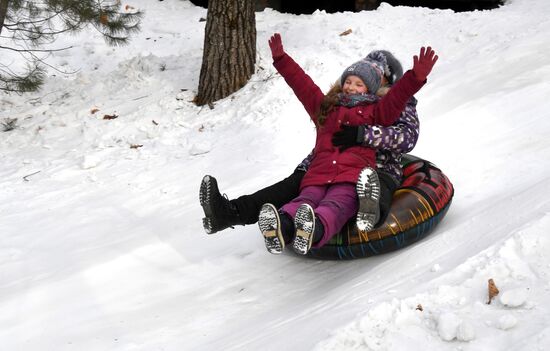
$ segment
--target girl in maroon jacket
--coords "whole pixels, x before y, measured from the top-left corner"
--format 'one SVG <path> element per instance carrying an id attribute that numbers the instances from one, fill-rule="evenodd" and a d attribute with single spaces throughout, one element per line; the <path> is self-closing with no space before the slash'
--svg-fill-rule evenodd
<path id="1" fill-rule="evenodd" d="M 322 247 L 357 212 L 358 204 L 355 185 L 361 171 L 366 167 L 375 168 L 375 150 L 360 146 L 356 146 L 341 150 L 332 145 L 332 135 L 343 126 L 354 126 L 366 124 L 388 126 L 392 125 L 403 111 L 408 100 L 425 84 L 426 78 L 438 58 L 430 47 L 421 49 L 419 57 L 415 55 L 413 69 L 407 72 L 403 76 L 384 97 L 379 98 L 374 95 L 378 89 L 387 66 L 383 55 L 377 58 L 366 58 L 353 64 L 344 71 L 340 79 L 340 84 L 326 95 L 321 90 L 291 57 L 284 52 L 280 35 L 276 32 L 269 41 L 275 67 L 292 89 L 317 127 L 316 141 L 313 161 L 301 182 L 299 196 L 282 207 L 279 211 L 271 204 L 265 204 L 261 209 L 258 222 L 268 251 L 275 254 L 281 253 L 286 243 L 293 242 L 293 248 L 297 253 L 306 254 L 311 247 Z"/>

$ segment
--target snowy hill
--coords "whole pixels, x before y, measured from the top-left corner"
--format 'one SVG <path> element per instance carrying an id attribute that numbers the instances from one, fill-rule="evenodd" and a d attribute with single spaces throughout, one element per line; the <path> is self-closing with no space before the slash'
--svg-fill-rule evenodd
<path id="1" fill-rule="evenodd" d="M 61 39 L 61 43 L 76 47 L 51 58 L 51 63 L 79 73 L 70 76 L 51 72 L 42 91 L 33 95 L 1 95 L 0 119 L 17 118 L 17 129 L 0 133 L 0 341 L 1 350 L 543 350 L 550 349 L 550 239 L 548 235 L 550 224 L 550 121 L 550 3 L 545 0 L 511 0 L 497 10 L 465 13 L 383 5 L 375 12 L 293 15 L 267 10 L 257 14 L 258 46 L 257 72 L 243 89 L 209 109 L 190 103 L 196 92 L 202 55 L 205 10 L 182 0 L 151 1 L 135 0 L 130 4 L 145 11 L 143 29 L 126 48 L 108 48 L 94 31 Z M 281 32 L 286 51 L 326 90 L 346 66 L 374 49 L 390 49 L 408 69 L 420 46 L 431 45 L 441 56 L 428 83 L 418 95 L 421 137 L 413 153 L 437 164 L 454 183 L 456 194 L 447 216 L 431 235 L 417 244 L 391 254 L 348 262 L 331 262 L 268 254 L 256 226 L 240 227 L 209 236 L 203 232 L 197 189 L 204 174 L 217 176 L 222 191 L 231 198 L 257 190 L 287 176 L 313 147 L 314 129 L 301 105 L 272 66 L 267 40 L 274 31 Z M 487 305 L 487 280 L 493 278 L 501 293 Z M 351 35 L 338 35 L 349 28 Z"/>

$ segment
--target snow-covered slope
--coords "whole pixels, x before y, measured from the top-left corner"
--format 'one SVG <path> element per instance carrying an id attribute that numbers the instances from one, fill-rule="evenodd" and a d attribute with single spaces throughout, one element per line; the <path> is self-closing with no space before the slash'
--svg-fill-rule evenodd
<path id="1" fill-rule="evenodd" d="M 0 343 L 5 350 L 241 350 L 542 350 L 550 348 L 550 278 L 549 239 L 550 103 L 550 4 L 545 0 L 511 0 L 498 10 L 467 13 L 383 5 L 376 11 L 295 16 L 268 10 L 257 14 L 258 44 L 257 72 L 243 89 L 209 109 L 192 105 L 201 65 L 205 10 L 182 0 L 135 0 L 130 4 L 146 11 L 142 30 L 126 48 L 107 48 L 97 34 L 90 31 L 60 40 L 76 48 L 51 58 L 51 62 L 77 74 L 65 76 L 52 71 L 41 93 L 0 97 L 0 118 L 18 118 L 18 129 L 0 134 Z M 256 226 L 240 227 L 207 237 L 202 228 L 197 189 L 204 174 L 214 175 L 230 198 L 257 190 L 287 176 L 313 146 L 314 130 L 300 104 L 272 67 L 267 39 L 275 31 L 282 33 L 284 46 L 322 88 L 328 88 L 346 66 L 374 49 L 391 49 L 408 69 L 421 45 L 432 45 L 441 56 L 428 83 L 418 95 L 422 136 L 413 154 L 429 159 L 445 171 L 457 190 L 448 216 L 426 240 L 392 254 L 348 262 L 331 262 L 302 259 L 291 254 L 269 256 Z M 501 293 L 488 305 L 487 280 L 493 278 Z M 338 35 L 349 28 L 351 35 Z M 105 115 L 119 116 L 105 121 Z"/>

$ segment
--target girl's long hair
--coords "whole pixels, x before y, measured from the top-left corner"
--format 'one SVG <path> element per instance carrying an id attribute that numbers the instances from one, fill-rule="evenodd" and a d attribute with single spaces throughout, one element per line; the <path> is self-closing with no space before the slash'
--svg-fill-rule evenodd
<path id="1" fill-rule="evenodd" d="M 318 126 L 322 127 L 325 123 L 328 115 L 338 104 L 339 100 L 339 94 L 343 92 L 342 87 L 339 80 L 331 85 L 330 89 L 323 99 L 321 103 L 320 108 L 318 114 Z M 376 93 L 377 96 L 382 97 L 387 94 L 392 85 L 386 85 L 381 87 Z"/>
<path id="2" fill-rule="evenodd" d="M 340 83 L 341 82 L 337 81 L 331 85 L 330 89 L 323 99 L 321 103 L 318 115 L 318 124 L 321 128 L 325 123 L 326 119 L 329 114 L 339 102 L 339 98 L 338 94 L 342 92 L 342 88 Z"/>

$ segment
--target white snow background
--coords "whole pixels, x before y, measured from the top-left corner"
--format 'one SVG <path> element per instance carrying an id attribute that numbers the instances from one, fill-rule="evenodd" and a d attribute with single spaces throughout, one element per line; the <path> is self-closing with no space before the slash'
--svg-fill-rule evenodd
<path id="1" fill-rule="evenodd" d="M 326 14 L 322 11 L 298 16 L 266 10 L 257 14 L 257 72 L 243 89 L 216 103 L 213 109 L 193 105 L 200 71 L 206 10 L 181 0 L 132 0 L 127 3 L 144 11 L 143 30 L 124 48 L 110 48 L 93 29 L 60 39 L 56 46 L 73 45 L 74 49 L 54 54 L 48 61 L 76 74 L 63 74 L 50 69 L 44 88 L 36 94 L 0 95 L 0 119 L 17 118 L 17 129 L 0 133 L 0 350 L 516 350 L 550 350 L 550 176 L 550 2 L 546 0 L 510 0 L 497 10 L 458 13 L 452 11 L 382 5 L 376 12 Z M 454 201 L 444 221 L 423 241 L 391 254 L 345 262 L 304 259 L 290 253 L 278 257 L 267 253 L 257 226 L 240 227 L 209 236 L 202 229 L 198 191 L 203 175 L 212 174 L 229 198 L 250 193 L 286 177 L 313 147 L 314 129 L 300 103 L 272 66 L 267 40 L 274 31 L 281 32 L 285 49 L 325 91 L 345 67 L 375 49 L 391 49 L 407 70 L 422 45 L 431 45 L 441 57 L 425 87 L 417 94 L 422 133 L 413 154 L 428 159 L 442 169 L 455 185 Z M 488 305 L 487 280 L 493 278 L 501 293 Z M 103 116 L 115 114 L 118 118 L 104 121 Z M 348 28 L 352 34 L 340 36 Z"/>

